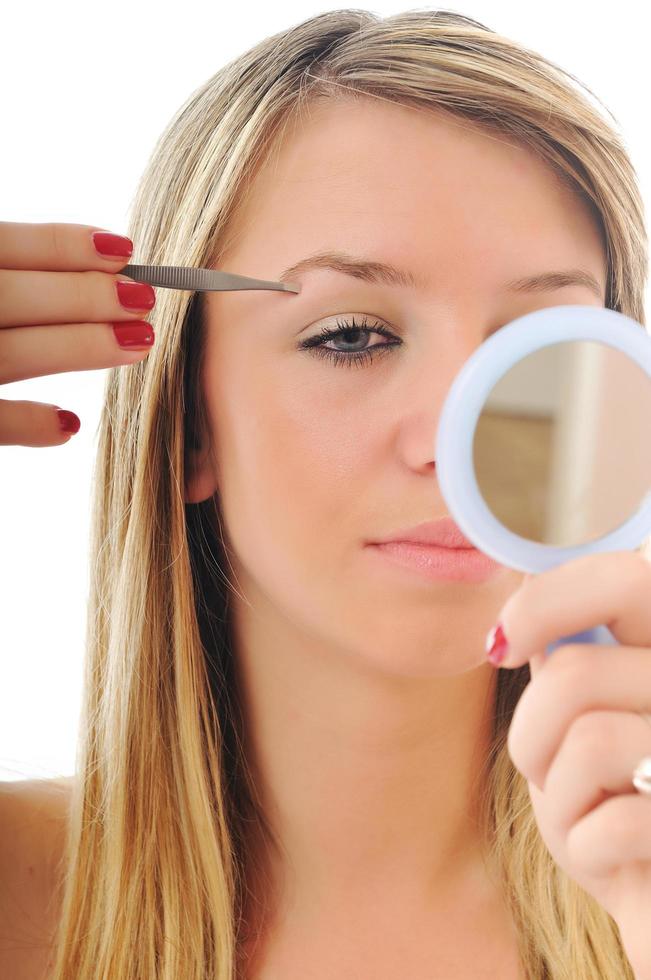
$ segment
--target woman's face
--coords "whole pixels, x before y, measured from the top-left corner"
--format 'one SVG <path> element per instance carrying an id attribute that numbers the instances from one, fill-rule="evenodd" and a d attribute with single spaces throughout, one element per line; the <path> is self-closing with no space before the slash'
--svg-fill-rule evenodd
<path id="1" fill-rule="evenodd" d="M 251 183 L 248 197 L 233 223 L 218 269 L 275 281 L 286 269 L 315 252 L 334 251 L 398 266 L 418 279 L 419 286 L 367 281 L 325 268 L 284 277 L 302 285 L 300 294 L 258 291 L 206 293 L 207 342 L 202 381 L 212 435 L 212 452 L 189 477 L 187 499 L 196 502 L 218 491 L 236 587 L 264 621 L 298 634 L 308 652 L 315 644 L 393 673 L 415 676 L 459 673 L 484 661 L 484 635 L 523 575 L 505 568 L 483 583 L 427 582 L 382 562 L 365 545 L 396 530 L 448 514 L 436 478 L 434 451 L 439 414 L 451 383 L 465 361 L 491 331 L 534 309 L 570 303 L 604 306 L 606 265 L 600 233 L 589 211 L 531 152 L 459 119 L 368 99 L 314 104 Z M 532 294 L 508 291 L 506 282 L 530 274 L 578 267 L 592 273 L 604 289 L 601 299 L 581 285 Z M 370 330 L 378 325 L 390 334 L 359 333 L 324 342 L 331 354 L 308 344 L 339 321 Z M 355 362 L 350 353 L 371 348 L 374 356 Z M 341 364 L 333 361 L 332 349 L 341 351 Z"/>

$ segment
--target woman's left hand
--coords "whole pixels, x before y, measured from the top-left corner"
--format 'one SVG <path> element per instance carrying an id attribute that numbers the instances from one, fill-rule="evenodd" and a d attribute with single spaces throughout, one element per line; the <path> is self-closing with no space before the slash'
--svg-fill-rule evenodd
<path id="1" fill-rule="evenodd" d="M 651 797 L 638 792 L 631 781 L 634 769 L 644 756 L 651 756 L 651 724 L 637 712 L 651 712 L 651 562 L 638 552 L 620 551 L 589 554 L 538 574 L 526 576 L 518 590 L 506 602 L 498 619 L 508 642 L 508 650 L 499 667 L 516 668 L 529 661 L 531 678 L 515 709 L 508 736 L 508 750 L 514 764 L 527 780 L 534 813 L 543 839 L 557 864 L 600 903 L 616 922 L 637 980 L 651 979 Z M 544 651 L 551 642 L 601 624 L 606 625 L 620 645 L 572 644 L 557 647 L 548 657 Z"/>

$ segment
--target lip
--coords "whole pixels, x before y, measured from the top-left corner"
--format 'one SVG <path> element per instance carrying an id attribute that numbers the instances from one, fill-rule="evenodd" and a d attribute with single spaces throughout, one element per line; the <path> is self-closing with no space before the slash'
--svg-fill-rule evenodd
<path id="1" fill-rule="evenodd" d="M 388 536 L 368 543 L 376 545 L 399 542 L 409 542 L 424 545 L 431 545 L 446 549 L 465 549 L 477 551 L 471 541 L 465 537 L 454 521 L 449 516 L 435 521 L 423 522 L 417 525 L 394 532 Z"/>
<path id="2" fill-rule="evenodd" d="M 481 583 L 494 576 L 503 566 L 475 548 L 462 548 L 446 547 L 409 541 L 390 541 L 382 543 L 370 543 L 365 550 L 380 559 L 381 563 L 393 570 L 406 571 L 426 580 L 443 580 L 460 582 Z"/>

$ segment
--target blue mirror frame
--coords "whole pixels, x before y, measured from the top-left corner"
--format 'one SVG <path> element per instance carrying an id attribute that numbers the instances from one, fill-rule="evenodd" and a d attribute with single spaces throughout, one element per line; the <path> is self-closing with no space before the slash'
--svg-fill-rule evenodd
<path id="1" fill-rule="evenodd" d="M 473 444 L 475 429 L 486 399 L 496 384 L 519 360 L 540 349 L 556 343 L 583 340 L 599 341 L 630 356 L 651 379 L 651 339 L 643 326 L 633 319 L 613 310 L 583 305 L 563 305 L 538 310 L 511 321 L 481 344 L 465 363 L 453 382 L 440 415 L 435 448 L 437 476 L 442 495 L 453 518 L 466 536 L 482 551 L 506 566 L 526 572 L 539 572 L 587 553 L 618 550 L 635 549 L 651 532 L 651 490 L 631 518 L 606 536 L 577 546 L 559 547 L 525 539 L 507 529 L 492 513 L 483 499 L 476 480 L 473 462 Z"/>

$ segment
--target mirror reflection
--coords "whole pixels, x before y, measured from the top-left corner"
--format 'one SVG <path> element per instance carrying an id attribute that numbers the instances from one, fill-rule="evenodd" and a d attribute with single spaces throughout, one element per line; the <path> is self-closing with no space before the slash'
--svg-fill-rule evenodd
<path id="1" fill-rule="evenodd" d="M 638 509 L 651 487 L 651 440 L 648 433 L 651 416 L 651 379 L 637 363 L 619 350 L 597 341 L 571 341 L 548 345 L 519 360 L 494 386 L 478 420 L 473 443 L 473 461 L 479 489 L 492 514 L 514 534 L 537 542 L 564 547 L 575 546 L 601 538 L 626 522 Z"/>

